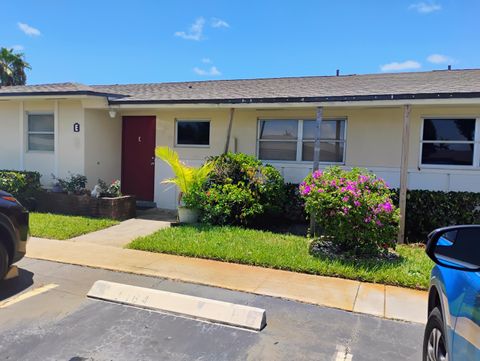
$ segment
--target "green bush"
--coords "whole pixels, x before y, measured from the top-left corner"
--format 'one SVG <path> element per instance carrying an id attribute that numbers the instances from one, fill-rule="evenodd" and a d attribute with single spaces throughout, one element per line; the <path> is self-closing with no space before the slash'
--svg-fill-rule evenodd
<path id="1" fill-rule="evenodd" d="M 307 214 L 305 210 L 305 203 L 299 190 L 299 184 L 287 183 L 285 185 L 286 197 L 281 218 L 285 221 L 291 223 L 306 223 L 307 219 Z"/>
<path id="2" fill-rule="evenodd" d="M 451 225 L 468 224 L 480 224 L 480 193 L 468 192 L 449 192 L 422 190 L 408 190 L 407 195 L 405 238 L 405 242 L 425 242 L 428 235 L 434 229 Z M 398 205 L 398 191 L 394 198 L 394 202 Z"/>
<path id="3" fill-rule="evenodd" d="M 392 201 L 393 192 L 388 188 L 384 181 L 368 171 L 355 168 L 350 171 L 343 170 L 339 167 L 331 167 L 321 171 L 316 171 L 308 176 L 300 186 L 300 191 L 305 200 L 306 210 L 321 228 L 323 235 L 334 243 L 341 252 L 365 256 L 377 255 L 395 246 L 399 222 L 399 213 Z"/>
<path id="4" fill-rule="evenodd" d="M 54 178 L 59 184 L 63 191 L 74 194 L 84 194 L 87 192 L 86 187 L 88 181 L 86 176 L 78 174 L 70 174 L 70 176 L 64 179 L 60 178 Z"/>
<path id="5" fill-rule="evenodd" d="M 188 200 L 190 204 L 194 204 L 201 210 L 201 222 L 213 224 L 236 224 L 247 225 L 257 220 L 264 215 L 272 215 L 281 213 L 285 198 L 285 193 L 283 177 L 273 166 L 265 165 L 255 157 L 243 154 L 229 153 L 220 156 L 212 157 L 207 161 L 212 163 L 213 167 L 204 183 L 196 186 Z"/>
<path id="6" fill-rule="evenodd" d="M 109 186 L 106 182 L 101 179 L 98 179 L 98 184 L 100 187 L 100 197 L 108 197 L 113 198 L 122 196 L 121 189 L 121 184 L 120 180 L 116 180 L 112 182 Z"/>
<path id="7" fill-rule="evenodd" d="M 32 203 L 32 199 L 41 188 L 40 180 L 41 176 L 39 172 L 26 171 L 4 170 L 0 170 L 0 190 L 10 193 L 18 199 L 22 203 L 28 206 L 28 204 Z"/>

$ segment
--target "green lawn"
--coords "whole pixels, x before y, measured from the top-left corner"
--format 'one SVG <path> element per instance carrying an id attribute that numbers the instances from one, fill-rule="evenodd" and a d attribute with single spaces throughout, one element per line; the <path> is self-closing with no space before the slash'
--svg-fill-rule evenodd
<path id="1" fill-rule="evenodd" d="M 312 256 L 309 252 L 309 240 L 304 237 L 233 227 L 193 226 L 180 226 L 161 230 L 149 236 L 136 239 L 126 247 L 140 250 L 166 253 L 254 265 L 300 272 L 345 278 L 422 289 L 427 289 L 429 282 L 429 277 L 433 262 L 426 256 L 422 247 L 414 245 L 404 246 L 398 246 L 397 251 L 401 257 L 394 261 L 347 261 L 339 259 L 334 260 Z"/>
<path id="2" fill-rule="evenodd" d="M 102 229 L 118 224 L 118 221 L 107 219 L 98 219 L 85 217 L 60 215 L 47 213 L 32 213 L 30 215 L 30 231 L 32 236 L 44 238 L 57 239 L 62 240 L 71 238 Z"/>

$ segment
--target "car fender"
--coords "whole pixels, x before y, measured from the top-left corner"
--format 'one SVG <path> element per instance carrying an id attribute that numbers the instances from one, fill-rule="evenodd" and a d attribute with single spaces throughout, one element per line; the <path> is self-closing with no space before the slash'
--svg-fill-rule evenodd
<path id="1" fill-rule="evenodd" d="M 10 238 L 6 240 L 7 244 L 7 247 L 11 247 L 9 249 L 9 251 L 13 252 L 11 254 L 12 258 L 15 255 L 16 251 L 16 243 L 15 241 L 16 237 L 14 229 L 14 227 L 11 221 L 8 217 L 1 213 L 0 214 L 0 229 L 2 229 L 6 231 Z"/>
<path id="2" fill-rule="evenodd" d="M 460 280 L 462 273 L 456 270 L 436 265 L 432 270 L 431 283 L 431 287 L 434 287 L 438 294 L 442 313 L 445 330 L 446 344 L 449 350 L 453 350 L 454 337 L 456 330 L 457 318 L 460 314 L 464 299 L 465 294 L 464 285 L 461 279 Z"/>

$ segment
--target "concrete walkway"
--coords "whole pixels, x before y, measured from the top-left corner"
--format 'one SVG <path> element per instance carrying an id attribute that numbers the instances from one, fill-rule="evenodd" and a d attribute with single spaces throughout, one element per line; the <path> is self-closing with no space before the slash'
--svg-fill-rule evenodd
<path id="1" fill-rule="evenodd" d="M 169 227 L 171 223 L 164 221 L 152 220 L 133 218 L 122 222 L 117 225 L 101 230 L 83 235 L 69 239 L 68 242 L 90 243 L 107 246 L 119 247 L 123 247 L 135 239 L 139 237 L 145 236 L 155 232 L 161 229 Z"/>
<path id="2" fill-rule="evenodd" d="M 329 277 L 324 277 L 244 265 L 170 255 L 132 250 L 100 245 L 95 238 L 95 243 L 62 241 L 43 239 L 31 237 L 27 250 L 27 257 L 131 273 L 154 276 L 264 295 L 277 297 L 373 315 L 386 318 L 425 323 L 427 308 L 427 292 Z"/>

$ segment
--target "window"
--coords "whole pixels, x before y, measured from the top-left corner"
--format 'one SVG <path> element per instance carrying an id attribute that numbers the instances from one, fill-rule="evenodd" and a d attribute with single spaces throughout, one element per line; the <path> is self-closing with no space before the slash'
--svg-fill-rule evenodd
<path id="1" fill-rule="evenodd" d="M 259 120 L 259 132 L 258 147 L 259 159 L 266 160 L 301 161 L 313 161 L 315 130 L 315 120 Z M 344 160 L 345 146 L 345 127 L 346 121 L 343 119 L 329 120 L 322 120 L 321 127 L 320 158 L 320 162 L 331 163 L 342 163 Z"/>
<path id="2" fill-rule="evenodd" d="M 298 127 L 297 120 L 261 120 L 260 123 L 259 150 L 259 159 L 276 160 L 296 160 L 298 133 Z"/>
<path id="3" fill-rule="evenodd" d="M 45 151 L 54 152 L 54 114 L 28 114 L 28 151 Z"/>
<path id="4" fill-rule="evenodd" d="M 321 124 L 320 135 L 320 162 L 328 162 L 339 163 L 343 162 L 344 156 L 345 134 L 345 120 L 323 120 Z M 302 156 L 302 160 L 307 161 L 313 161 L 314 149 L 315 127 L 315 120 L 307 120 L 303 122 L 303 135 Z"/>
<path id="5" fill-rule="evenodd" d="M 475 160 L 475 149 L 480 139 L 475 139 L 477 119 L 424 119 L 423 126 L 423 134 L 421 150 L 421 165 L 443 165 L 466 166 L 478 166 L 478 159 Z"/>
<path id="6" fill-rule="evenodd" d="M 210 121 L 190 120 L 178 120 L 176 123 L 176 145 L 208 146 L 210 143 Z"/>

